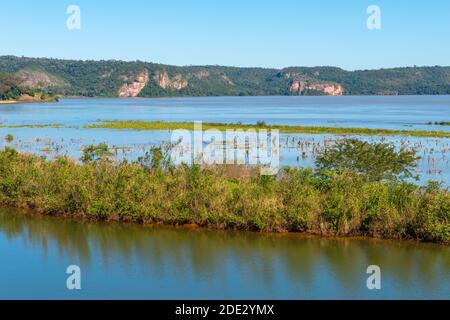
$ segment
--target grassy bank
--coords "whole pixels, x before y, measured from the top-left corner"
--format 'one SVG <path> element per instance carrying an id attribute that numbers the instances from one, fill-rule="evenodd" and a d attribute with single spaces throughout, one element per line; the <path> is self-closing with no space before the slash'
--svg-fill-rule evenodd
<path id="1" fill-rule="evenodd" d="M 14 99 L 0 100 L 0 104 L 9 104 L 28 103 L 42 103 L 47 102 L 45 103 L 58 102 L 59 100 L 60 99 L 56 96 L 40 92 L 36 92 L 28 94 L 24 94 L 14 97 Z"/>
<path id="2" fill-rule="evenodd" d="M 399 181 L 383 182 L 370 181 L 352 172 L 345 172 L 323 176 L 309 169 L 287 169 L 278 177 L 256 175 L 252 169 L 236 166 L 219 166 L 213 167 L 183 166 L 173 167 L 157 157 L 136 163 L 114 163 L 106 160 L 92 161 L 82 164 L 67 158 L 49 162 L 38 156 L 19 154 L 10 148 L 0 152 L 0 204 L 9 206 L 32 209 L 49 215 L 66 215 L 91 219 L 129 221 L 140 223 L 160 223 L 176 225 L 191 224 L 208 227 L 258 231 L 290 232 L 305 232 L 323 235 L 354 236 L 358 235 L 398 239 L 412 239 L 449 244 L 450 240 L 450 193 L 433 184 L 425 188 Z"/>
<path id="3" fill-rule="evenodd" d="M 252 124 L 235 124 L 213 123 L 202 123 L 202 130 L 216 129 L 221 131 L 243 129 L 243 130 L 254 129 L 277 129 L 282 133 L 326 134 L 349 135 L 373 135 L 381 136 L 392 135 L 422 137 L 429 137 L 450 138 L 450 132 L 436 131 L 402 130 L 375 129 L 361 128 L 325 127 L 301 126 L 277 125 L 268 125 L 264 123 Z M 194 130 L 194 122 L 174 122 L 152 121 L 124 121 L 102 120 L 97 123 L 89 124 L 84 127 L 94 129 L 117 129 L 154 131 L 161 130 L 179 130 L 177 129 Z"/>
<path id="4" fill-rule="evenodd" d="M 59 98 L 52 96 L 44 98 L 38 97 L 37 97 L 24 96 L 20 97 L 16 100 L 0 100 L 0 105 L 3 104 L 10 104 L 29 103 L 49 103 L 58 102 Z"/>

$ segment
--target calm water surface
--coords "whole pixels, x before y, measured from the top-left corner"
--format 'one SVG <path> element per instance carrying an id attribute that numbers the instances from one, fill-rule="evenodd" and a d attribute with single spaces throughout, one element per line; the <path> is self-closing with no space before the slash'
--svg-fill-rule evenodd
<path id="1" fill-rule="evenodd" d="M 450 96 L 406 96 L 402 97 L 226 97 L 192 98 L 136 99 L 65 99 L 55 104 L 32 104 L 0 105 L 0 121 L 3 125 L 24 124 L 57 123 L 71 127 L 65 128 L 0 128 L 0 143 L 11 146 L 21 151 L 37 153 L 51 159 L 61 155 L 67 155 L 80 159 L 82 147 L 89 144 L 105 143 L 118 148 L 118 157 L 122 159 L 134 160 L 149 150 L 150 146 L 170 141 L 172 132 L 164 131 L 101 130 L 83 129 L 84 125 L 95 122 L 99 119 L 114 120 L 157 120 L 191 122 L 195 120 L 207 122 L 256 123 L 259 119 L 272 124 L 282 124 L 316 126 L 362 127 L 375 128 L 450 131 L 450 126 L 435 126 L 425 125 L 430 121 L 450 121 Z M 391 142 L 398 147 L 404 146 L 415 147 L 422 158 L 418 164 L 419 183 L 424 184 L 431 180 L 442 182 L 450 187 L 450 139 L 419 138 L 388 136 L 385 141 Z M 281 165 L 304 167 L 313 166 L 315 157 L 324 145 L 342 137 L 333 135 L 290 134 L 281 136 L 280 161 Z M 10 144 L 4 138 L 9 132 L 16 138 Z M 370 141 L 380 141 L 384 137 L 361 137 Z"/>
<path id="2" fill-rule="evenodd" d="M 85 223 L 0 209 L 0 298 L 77 299 L 81 298 L 116 299 L 260 299 L 415 299 L 419 298 L 450 299 L 450 248 L 438 245 L 376 240 L 306 238 L 298 235 L 274 235 L 237 232 L 224 232 L 113 224 Z M 66 267 L 74 264 L 80 266 L 82 271 L 82 290 L 77 292 L 66 290 Z M 366 270 L 369 265 L 379 265 L 382 271 L 382 290 L 371 291 L 366 288 Z"/>
<path id="3" fill-rule="evenodd" d="M 450 131 L 449 127 L 439 127 L 425 125 L 430 121 L 450 121 L 450 96 L 399 96 L 395 97 L 375 96 L 353 97 L 221 97 L 137 99 L 62 99 L 58 104 L 30 104 L 4 105 L 0 107 L 0 118 L 3 123 L 61 123 L 69 125 L 81 125 L 101 119 L 116 120 L 138 120 L 191 121 L 198 120 L 213 122 L 239 122 L 252 124 L 259 120 L 274 124 L 359 127 L 397 129 L 413 129 L 430 130 L 437 129 Z"/>
<path id="4" fill-rule="evenodd" d="M 382 299 L 425 298 L 450 299 L 450 247 L 417 243 L 347 239 L 339 240 L 245 233 L 204 231 L 111 224 L 88 224 L 48 217 L 41 217 L 0 209 L 0 298 L 51 298 L 74 299 L 81 298 L 194 299 L 217 298 L 240 299 L 314 299 L 319 298 Z M 62 123 L 72 128 L 32 128 L 0 129 L 0 143 L 53 158 L 64 153 L 78 159 L 83 145 L 102 142 L 124 147 L 122 157 L 131 158 L 144 153 L 150 146 L 170 140 L 170 133 L 82 129 L 83 125 L 94 122 L 98 119 L 233 122 L 254 123 L 258 120 L 276 124 L 341 126 L 398 129 L 442 130 L 450 131 L 450 127 L 425 126 L 427 121 L 450 121 L 450 96 L 435 97 L 262 97 L 238 98 L 123 99 L 65 99 L 57 104 L 34 104 L 0 105 L 0 121 L 4 124 Z M 449 139 L 388 137 L 387 141 L 400 145 L 416 146 L 422 158 L 418 169 L 424 183 L 429 179 L 439 180 L 450 186 Z M 307 166 L 313 164 L 316 150 L 337 137 L 330 135 L 292 135 L 281 137 L 281 164 Z M 82 268 L 82 291 L 75 292 L 66 290 L 66 267 L 74 263 Z M 382 272 L 382 291 L 369 291 L 366 287 L 368 265 L 380 265 Z M 16 138 L 9 144 L 2 138 L 10 132 Z M 369 140 L 380 140 L 382 137 L 364 137 Z"/>

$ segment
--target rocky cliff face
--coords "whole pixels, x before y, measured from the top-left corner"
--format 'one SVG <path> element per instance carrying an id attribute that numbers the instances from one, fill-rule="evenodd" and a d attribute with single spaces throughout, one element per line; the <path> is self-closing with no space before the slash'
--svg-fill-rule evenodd
<path id="1" fill-rule="evenodd" d="M 329 85 L 325 84 L 327 85 L 319 85 L 319 91 L 323 91 L 326 95 L 337 96 L 342 96 L 344 91 L 343 87 L 340 85 L 332 85 L 334 84 Z"/>
<path id="2" fill-rule="evenodd" d="M 306 94 L 310 92 L 318 93 L 331 96 L 340 96 L 344 94 L 344 89 L 342 85 L 334 83 L 328 82 L 324 82 L 317 79 L 320 75 L 320 73 L 316 71 L 312 75 L 309 76 L 302 73 L 295 73 L 288 72 L 284 73 L 284 78 L 290 82 L 290 93 L 299 95 Z"/>
<path id="3" fill-rule="evenodd" d="M 325 95 L 334 96 L 339 96 L 343 95 L 344 90 L 342 86 L 337 84 L 327 83 L 309 83 L 302 81 L 293 81 L 290 87 L 290 92 L 293 94 L 302 94 L 308 91 L 312 91 L 319 92 Z"/>
<path id="4" fill-rule="evenodd" d="M 171 78 L 170 77 L 167 72 L 168 71 L 158 71 L 156 75 L 155 79 L 159 86 L 164 89 L 171 89 L 180 90 L 186 88 L 188 85 L 188 81 L 181 76 L 183 75 L 178 74 Z"/>
<path id="5" fill-rule="evenodd" d="M 191 72 L 183 75 L 180 73 L 171 76 L 166 70 L 162 69 L 153 72 L 153 75 L 149 75 L 149 71 L 146 70 L 130 80 L 130 77 L 122 75 L 120 79 L 126 82 L 120 89 L 118 93 L 119 97 L 137 97 L 143 89 L 148 85 L 154 85 L 151 83 L 154 83 L 163 89 L 176 90 L 181 90 L 187 88 L 190 81 L 194 79 L 203 81 L 207 81 L 210 76 L 210 72 L 207 70 L 202 70 L 195 72 Z M 149 82 L 150 79 L 155 82 Z"/>
<path id="6" fill-rule="evenodd" d="M 137 97 L 139 94 L 144 88 L 148 83 L 149 79 L 148 71 L 146 70 L 145 70 L 133 79 L 131 81 L 127 78 L 123 80 L 127 81 L 119 90 L 118 96 L 121 97 Z"/>
<path id="7" fill-rule="evenodd" d="M 209 71 L 205 70 L 202 70 L 195 73 L 189 73 L 187 77 L 189 79 L 196 78 L 200 80 L 208 78 L 210 75 Z"/>

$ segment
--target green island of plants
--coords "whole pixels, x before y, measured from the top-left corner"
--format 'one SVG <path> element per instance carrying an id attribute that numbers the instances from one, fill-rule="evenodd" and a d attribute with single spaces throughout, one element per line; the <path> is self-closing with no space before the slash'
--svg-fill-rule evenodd
<path id="1" fill-rule="evenodd" d="M 8 147 L 0 152 L 0 204 L 20 208 L 27 208 L 46 214 L 99 220 L 144 223 L 159 223 L 175 225 L 195 224 L 203 227 L 271 232 L 303 232 L 325 236 L 365 236 L 396 239 L 410 239 L 450 244 L 450 192 L 433 181 L 423 187 L 406 181 L 412 174 L 417 158 L 414 150 L 396 150 L 391 144 L 372 144 L 352 139 L 340 142 L 324 151 L 317 159 L 316 169 L 283 168 L 277 176 L 260 176 L 258 168 L 233 165 L 213 166 L 187 165 L 173 166 L 166 150 L 154 147 L 144 156 L 132 163 L 113 161 L 108 145 L 86 146 L 80 162 L 64 156 L 52 161 L 30 154 L 22 154 Z"/>
<path id="2" fill-rule="evenodd" d="M 202 123 L 202 130 L 214 129 L 222 131 L 244 129 L 242 130 L 255 129 L 278 129 L 280 133 L 293 134 L 297 133 L 314 134 L 360 135 L 383 136 L 391 135 L 398 136 L 431 137 L 442 138 L 450 138 L 450 132 L 438 131 L 412 130 L 399 130 L 379 129 L 357 128 L 331 127 L 309 126 L 269 125 L 259 120 L 256 124 L 249 124 L 233 123 L 229 124 L 221 123 Z M 99 120 L 98 122 L 86 125 L 85 128 L 92 129 L 107 129 L 130 130 L 153 131 L 180 130 L 194 130 L 194 122 L 176 122 L 154 121 L 127 121 L 105 120 Z"/>
<path id="3" fill-rule="evenodd" d="M 18 124 L 4 125 L 0 124 L 0 128 L 60 128 L 65 126 L 61 124 L 50 123 L 48 124 Z"/>

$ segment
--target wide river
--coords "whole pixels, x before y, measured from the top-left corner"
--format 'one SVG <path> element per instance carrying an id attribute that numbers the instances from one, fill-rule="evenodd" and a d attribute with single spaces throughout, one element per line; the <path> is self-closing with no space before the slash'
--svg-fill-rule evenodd
<path id="1" fill-rule="evenodd" d="M 38 153 L 51 159 L 64 154 L 80 159 L 82 146 L 104 142 L 117 149 L 118 157 L 133 160 L 145 154 L 152 145 L 158 145 L 171 140 L 171 131 L 142 131 L 99 129 L 87 129 L 83 126 L 100 120 L 120 120 L 171 121 L 190 122 L 195 121 L 229 123 L 243 123 L 254 124 L 258 121 L 264 121 L 269 124 L 377 128 L 407 130 L 433 130 L 450 131 L 450 126 L 427 125 L 431 122 L 450 121 L 450 96 L 422 96 L 380 97 L 223 97 L 189 98 L 133 99 L 64 99 L 54 104 L 28 104 L 0 105 L 0 124 L 4 126 L 28 124 L 63 124 L 62 128 L 0 128 L 0 144 L 12 146 L 21 151 Z M 450 187 L 450 139 L 419 138 L 392 136 L 384 137 L 373 136 L 359 138 L 371 141 L 389 141 L 398 147 L 405 146 L 416 149 L 421 159 L 418 163 L 417 173 L 420 177 L 419 183 L 424 184 L 430 180 L 439 181 Z M 320 150 L 342 136 L 330 135 L 291 134 L 280 136 L 280 164 L 301 167 L 313 166 L 315 158 Z M 7 134 L 12 134 L 15 138 L 10 143 L 4 139 Z"/>
<path id="2" fill-rule="evenodd" d="M 359 239 L 325 239 L 295 235 L 279 235 L 237 232 L 225 232 L 130 225 L 75 222 L 59 218 L 35 216 L 31 214 L 0 209 L 0 299 L 26 298 L 32 299 L 212 299 L 450 299 L 450 248 L 445 246 L 407 242 Z M 68 290 L 66 286 L 66 270 L 69 265 L 78 265 L 81 271 L 81 290 Z M 379 266 L 381 273 L 381 290 L 368 290 L 367 285 L 367 268 L 373 265 Z"/>
<path id="3" fill-rule="evenodd" d="M 281 235 L 235 232 L 223 232 L 175 228 L 79 222 L 0 209 L 0 298 L 77 299 L 81 298 L 194 299 L 347 299 L 450 299 L 450 247 L 419 243 L 360 239 L 325 239 L 295 235 Z M 63 154 L 79 159 L 81 148 L 87 144 L 104 142 L 122 148 L 122 157 L 131 159 L 143 154 L 151 146 L 170 140 L 170 133 L 163 131 L 155 132 L 82 128 L 100 119 L 113 120 L 148 120 L 253 123 L 260 120 L 272 124 L 450 131 L 450 127 L 427 125 L 428 121 L 450 121 L 450 96 L 424 97 L 233 97 L 158 99 L 65 99 L 55 104 L 32 104 L 0 105 L 0 121 L 2 125 L 58 123 L 66 126 L 61 128 L 0 128 L 0 143 L 23 151 L 37 153 L 52 159 Z M 418 167 L 421 184 L 432 178 L 450 186 L 450 139 L 395 137 L 362 137 L 371 141 L 387 140 L 399 147 L 403 145 L 416 148 L 421 158 Z M 301 167 L 313 165 L 317 152 L 328 141 L 340 138 L 332 135 L 299 135 L 281 136 L 281 164 Z M 71 265 L 79 266 L 81 271 L 81 290 L 68 291 L 66 268 Z M 381 268 L 381 290 L 368 290 L 367 285 L 367 268 L 374 265 Z M 12 142 L 3 138 L 10 132 L 15 137 Z"/>

